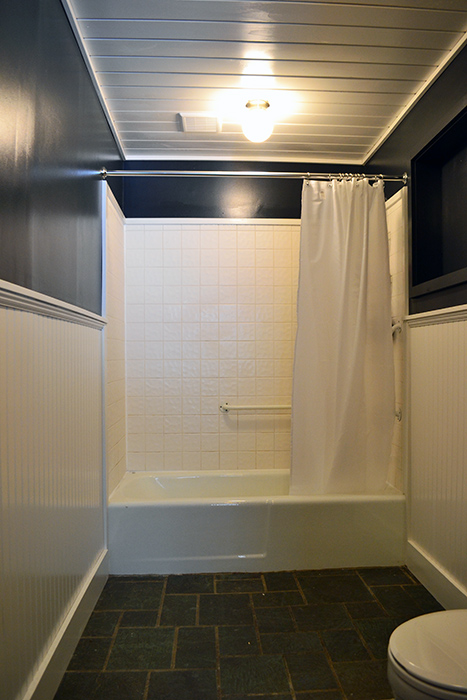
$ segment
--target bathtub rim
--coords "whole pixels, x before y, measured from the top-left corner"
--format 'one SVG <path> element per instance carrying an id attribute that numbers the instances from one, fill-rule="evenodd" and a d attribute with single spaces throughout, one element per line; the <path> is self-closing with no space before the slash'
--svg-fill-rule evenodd
<path id="1" fill-rule="evenodd" d="M 241 496 L 235 497 L 209 496 L 183 497 L 160 500 L 156 498 L 147 499 L 131 498 L 116 498 L 120 487 L 124 488 L 124 482 L 134 478 L 140 479 L 157 477 L 161 476 L 177 478 L 184 477 L 197 477 L 201 476 L 222 478 L 222 476 L 261 476 L 266 477 L 270 475 L 283 476 L 290 473 L 289 469 L 251 469 L 247 470 L 179 470 L 127 471 L 110 495 L 108 501 L 108 508 L 127 507 L 166 507 L 188 505 L 208 505 L 215 506 L 268 503 L 274 504 L 299 503 L 334 503 L 339 502 L 360 503 L 396 501 L 405 501 L 406 495 L 388 483 L 383 492 L 364 494 L 359 493 L 351 494 L 287 494 L 260 496 Z"/>

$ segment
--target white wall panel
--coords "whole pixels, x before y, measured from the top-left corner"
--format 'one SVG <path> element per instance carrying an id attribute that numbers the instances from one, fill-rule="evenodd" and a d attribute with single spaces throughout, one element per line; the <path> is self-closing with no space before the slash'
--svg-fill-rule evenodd
<path id="1" fill-rule="evenodd" d="M 387 201 L 386 206 L 389 244 L 391 285 L 391 312 L 394 323 L 401 322 L 407 313 L 408 302 L 407 281 L 407 188 L 403 188 Z M 396 411 L 401 411 L 402 421 L 395 420 L 392 443 L 388 481 L 400 491 L 404 491 L 403 459 L 403 437 L 407 421 L 407 412 L 404 404 L 405 382 L 405 356 L 406 332 L 404 327 L 400 333 L 396 332 L 393 337 L 395 380 L 395 389 Z"/>
<path id="2" fill-rule="evenodd" d="M 410 336 L 411 454 L 409 540 L 412 546 L 457 588 L 467 594 L 467 414 L 467 313 L 463 311 L 450 318 L 448 314 L 439 319 L 435 313 L 411 321 Z"/>
<path id="3" fill-rule="evenodd" d="M 107 323 L 105 330 L 105 366 L 106 386 L 105 403 L 106 437 L 107 491 L 109 494 L 115 487 L 126 471 L 126 415 L 125 392 L 125 281 L 124 258 L 124 219 L 120 209 L 110 189 L 106 185 L 106 219 L 105 234 L 106 238 L 105 311 Z"/>
<path id="4" fill-rule="evenodd" d="M 1 511 L 0 598 L 1 602 L 0 697 L 7 700 L 29 696 L 38 680 L 38 674 L 63 622 L 76 601 L 85 579 L 102 556 L 104 545 L 102 477 L 102 418 L 101 331 L 87 326 L 9 308 L 0 308 L 0 427 Z"/>

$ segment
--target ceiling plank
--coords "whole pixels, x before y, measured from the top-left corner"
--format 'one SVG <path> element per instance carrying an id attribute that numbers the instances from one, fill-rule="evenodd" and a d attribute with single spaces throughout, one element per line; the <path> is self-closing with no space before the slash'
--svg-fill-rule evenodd
<path id="1" fill-rule="evenodd" d="M 405 102 L 401 99 L 399 103 L 390 104 L 386 103 L 378 104 L 369 99 L 366 104 L 361 101 L 346 101 L 346 95 L 335 96 L 334 102 L 330 100 L 329 95 L 325 96 L 329 99 L 326 103 L 316 96 L 313 102 L 299 101 L 294 115 L 306 117 L 310 115 L 362 115 L 366 117 L 383 117 L 387 120 L 394 116 L 398 110 Z M 194 100 L 182 100 L 176 99 L 168 100 L 160 99 L 156 100 L 139 100 L 135 101 L 127 100 L 112 101 L 112 113 L 117 121 L 122 114 L 140 116 L 151 115 L 161 111 L 171 113 L 200 111 L 198 102 Z M 214 107 L 214 103 L 210 103 L 206 106 Z M 206 109 L 201 111 L 210 111 Z"/>
<path id="2" fill-rule="evenodd" d="M 185 91 L 189 95 L 196 97 L 196 91 L 205 95 L 209 92 L 212 99 L 212 90 L 238 91 L 238 100 L 244 101 L 250 99 L 249 92 L 254 97 L 258 90 L 239 86 L 236 78 L 229 79 L 225 76 L 207 76 L 207 80 L 196 76 L 159 76 L 158 85 L 141 87 L 111 86 L 102 89 L 105 99 L 157 99 L 162 89 L 169 97 L 177 92 L 181 97 Z M 319 91 L 326 92 L 368 93 L 372 95 L 376 93 L 383 93 L 410 96 L 414 95 L 418 85 L 415 81 L 373 80 L 348 78 L 289 78 L 285 81 L 277 80 L 274 87 L 263 91 L 271 103 L 275 96 L 279 99 L 283 99 L 283 92 L 292 91 L 296 94 L 307 91 L 315 93 Z"/>
<path id="3" fill-rule="evenodd" d="M 133 110 L 155 109 L 157 104 L 163 104 L 167 100 L 179 100 L 180 106 L 191 101 L 191 109 L 197 105 L 197 111 L 207 111 L 218 105 L 218 91 L 207 88 L 165 88 L 162 98 L 159 94 L 152 98 L 136 98 L 132 99 L 118 98 L 111 98 L 105 101 L 114 109 L 127 109 L 130 105 Z M 401 106 L 405 104 L 407 95 L 403 93 L 372 92 L 341 90 L 313 91 L 312 96 L 302 91 L 293 93 L 294 104 L 296 105 L 296 113 L 299 113 L 301 104 L 331 103 L 362 104 Z M 239 100 L 245 96 L 239 91 Z M 186 111 L 184 107 L 174 111 Z"/>
<path id="4" fill-rule="evenodd" d="M 303 134 L 360 135 L 365 135 L 369 132 L 379 133 L 381 130 L 381 125 L 375 124 L 369 127 L 368 125 L 363 123 L 363 118 L 361 124 L 343 123 L 340 121 L 339 126 L 332 124 L 314 121 L 301 122 L 297 119 L 293 123 L 289 122 L 276 122 L 274 127 L 275 133 Z M 175 125 L 178 128 L 177 120 L 174 118 L 163 121 L 143 122 L 118 122 L 120 134 L 141 133 L 172 133 Z M 224 120 L 222 123 L 222 133 L 240 133 L 241 129 L 240 125 L 236 122 Z"/>
<path id="5" fill-rule="evenodd" d="M 126 23 L 129 34 L 115 38 L 132 38 L 179 41 L 233 41 L 263 43 L 311 43 L 338 44 L 354 46 L 410 47 L 423 49 L 430 48 L 448 50 L 461 38 L 461 30 L 444 30 L 440 28 L 431 31 L 415 28 L 411 28 L 407 25 L 389 28 L 382 26 L 371 27 L 365 26 L 326 25 L 278 24 L 235 22 L 230 23 L 199 21 L 194 22 L 144 21 L 134 20 Z M 93 23 L 88 20 L 78 23 L 84 39 L 89 36 L 88 27 Z"/>
<path id="6" fill-rule="evenodd" d="M 292 128 L 301 124 L 327 125 L 331 128 L 336 128 L 347 125 L 358 125 L 367 130 L 387 124 L 387 112 L 389 108 L 384 108 L 385 114 L 368 114 L 368 108 L 364 110 L 360 105 L 358 114 L 353 113 L 355 109 L 340 105 L 333 105 L 331 114 L 329 106 L 316 108 L 314 114 L 306 114 L 302 111 L 301 115 L 293 114 L 286 123 Z M 158 111 L 154 112 L 134 111 L 114 111 L 115 123 L 122 128 L 127 124 L 139 124 L 142 129 L 146 125 L 154 125 L 170 123 L 176 124 L 175 111 Z"/>
<path id="7" fill-rule="evenodd" d="M 184 40 L 186 41 L 139 39 L 120 36 L 113 38 L 109 31 L 109 38 L 87 38 L 86 45 L 90 56 L 149 56 L 181 58 L 240 59 L 256 58 L 273 61 L 344 62 L 423 66 L 435 66 L 439 58 L 439 48 L 392 47 L 382 46 L 366 46 L 364 52 L 360 46 L 351 45 L 304 43 L 259 43 L 235 41 Z"/>
<path id="8" fill-rule="evenodd" d="M 169 58 L 116 56 L 109 57 L 93 57 L 92 61 L 101 84 L 108 85 L 114 74 L 128 75 L 126 85 L 138 85 L 142 84 L 131 82 L 137 74 L 146 76 L 148 81 L 145 85 L 156 84 L 160 74 L 167 74 L 169 80 L 176 80 L 178 75 L 210 78 L 216 75 L 222 78 L 229 76 L 246 79 L 253 75 L 277 78 L 305 77 L 309 78 L 336 77 L 346 77 L 371 79 L 412 80 L 418 81 L 424 80 L 432 69 L 432 66 L 420 66 L 387 64 L 342 62 L 274 61 L 201 58 Z"/>
<path id="9" fill-rule="evenodd" d="M 441 24 L 448 30 L 456 30 L 459 25 L 459 16 L 466 16 L 467 12 L 465 6 L 457 10 L 414 8 L 409 6 L 381 5 L 354 2 L 353 4 L 322 2 L 298 2 L 283 0 L 279 2 L 244 0 L 227 0 L 215 2 L 208 0 L 157 0 L 131 0 L 131 17 L 136 20 L 181 21 L 197 22 L 203 20 L 217 22 L 238 22 L 240 17 L 242 22 L 280 24 L 338 25 L 377 27 L 382 26 L 396 28 L 415 25 L 422 29 L 437 30 Z M 79 19 L 90 17 L 102 19 L 127 19 L 129 14 L 128 0 L 76 0 L 74 6 Z"/>

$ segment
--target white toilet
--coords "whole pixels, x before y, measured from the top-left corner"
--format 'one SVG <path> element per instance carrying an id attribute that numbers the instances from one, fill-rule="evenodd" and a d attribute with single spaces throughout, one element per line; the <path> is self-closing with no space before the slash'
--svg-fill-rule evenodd
<path id="1" fill-rule="evenodd" d="M 451 610 L 431 613 L 414 618 L 397 627 L 390 637 L 388 651 L 388 678 L 396 700 L 430 700 L 434 698 L 442 700 L 467 700 L 467 610 Z"/>

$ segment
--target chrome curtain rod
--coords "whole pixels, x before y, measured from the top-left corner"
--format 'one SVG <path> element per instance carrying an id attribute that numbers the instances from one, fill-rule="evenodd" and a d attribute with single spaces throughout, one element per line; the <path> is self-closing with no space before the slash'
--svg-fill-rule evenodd
<path id="1" fill-rule="evenodd" d="M 104 180 L 110 177 L 220 177 L 266 178 L 295 179 L 308 179 L 329 181 L 333 179 L 366 178 L 370 180 L 379 180 L 397 182 L 402 182 L 405 186 L 408 181 L 408 176 L 406 172 L 401 176 L 397 176 L 378 174 L 348 173 L 306 173 L 271 171 L 209 171 L 187 170 L 122 170 L 108 171 L 103 167 L 99 173 Z"/>

